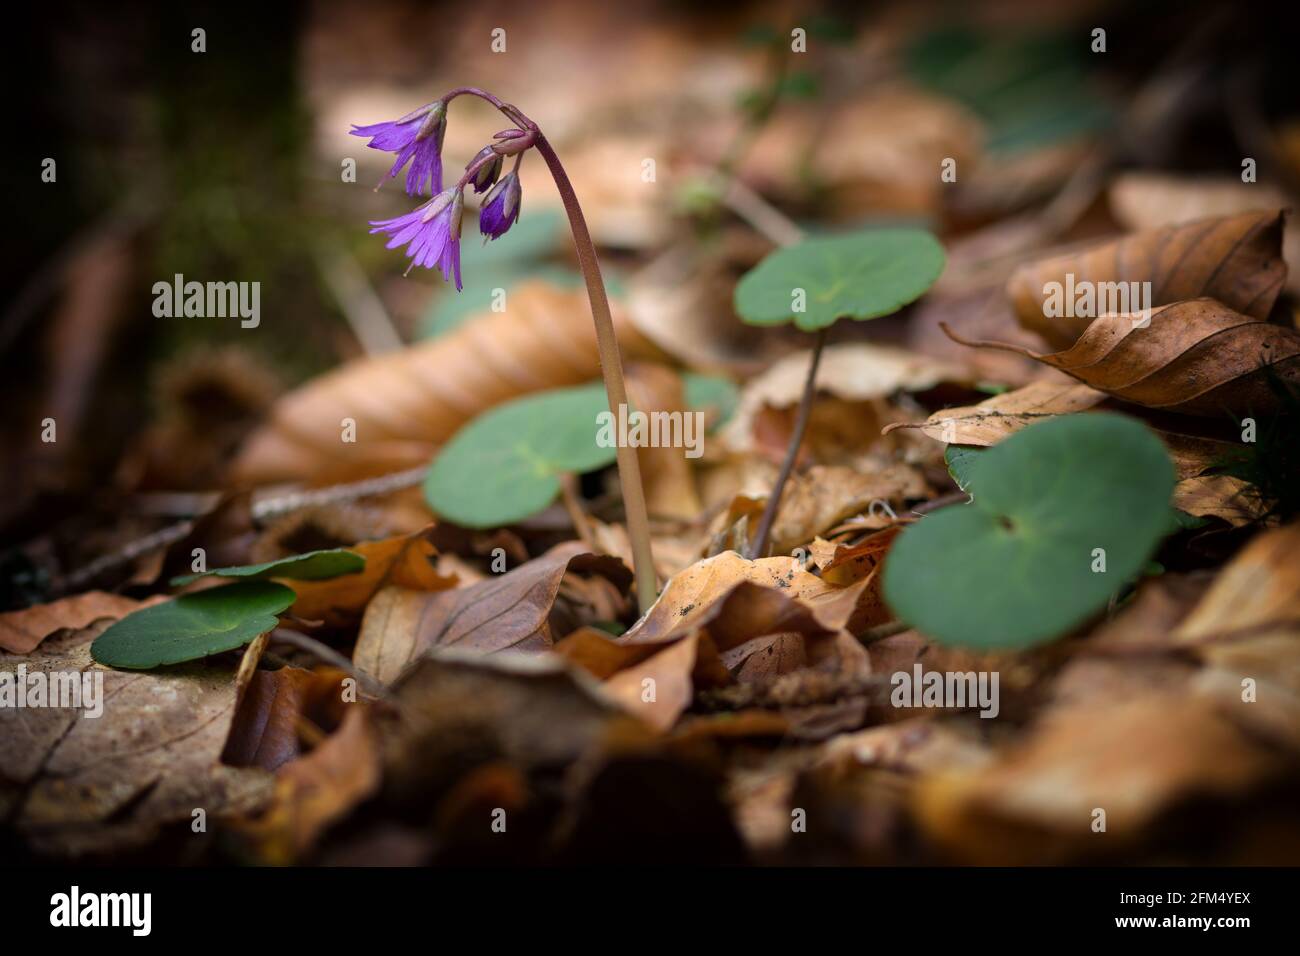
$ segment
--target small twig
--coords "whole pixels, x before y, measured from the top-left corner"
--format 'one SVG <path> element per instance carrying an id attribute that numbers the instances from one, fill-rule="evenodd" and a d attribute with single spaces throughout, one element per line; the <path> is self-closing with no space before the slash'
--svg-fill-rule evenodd
<path id="1" fill-rule="evenodd" d="M 402 349 L 404 344 L 388 312 L 354 257 L 342 248 L 334 249 L 316 248 L 315 260 L 319 273 L 338 303 L 340 309 L 365 353 L 372 356 Z"/>
<path id="2" fill-rule="evenodd" d="M 280 495 L 255 502 L 252 507 L 253 518 L 261 520 L 305 508 L 387 494 L 420 484 L 428 473 L 428 465 L 422 465 L 415 468 L 350 483 Z"/>
<path id="3" fill-rule="evenodd" d="M 355 668 L 351 661 L 324 643 L 301 633 L 277 627 L 271 635 L 273 641 L 288 644 L 311 654 L 321 660 L 342 670 L 355 679 L 365 692 L 373 697 L 391 700 L 391 695 L 387 689 L 374 678 Z"/>
<path id="4" fill-rule="evenodd" d="M 571 473 L 564 473 L 560 479 L 563 504 L 573 524 L 575 532 L 583 543 L 593 551 L 597 549 L 591 527 L 579 498 L 576 476 Z"/>
<path id="5" fill-rule="evenodd" d="M 803 239 L 803 230 L 792 220 L 758 193 L 736 178 L 730 177 L 724 180 L 719 188 L 722 202 L 755 230 L 779 246 L 791 245 Z"/>
<path id="6" fill-rule="evenodd" d="M 427 473 L 427 465 L 412 469 L 350 483 L 273 496 L 254 503 L 251 509 L 254 519 L 261 521 L 300 509 L 385 494 L 419 484 Z M 195 520 L 184 519 L 127 543 L 115 551 L 97 558 L 56 581 L 51 590 L 56 593 L 65 593 L 81 588 L 108 571 L 158 549 L 167 547 L 181 540 L 194 529 Z M 214 507 L 220 496 L 214 496 L 209 502 Z"/>
<path id="7" fill-rule="evenodd" d="M 924 515 L 955 504 L 963 504 L 970 501 L 970 496 L 967 492 L 958 490 L 935 498 L 917 505 L 911 512 L 916 515 Z"/>
<path id="8" fill-rule="evenodd" d="M 828 335 L 829 327 L 823 327 L 817 334 L 793 433 L 779 473 L 765 505 L 758 529 L 749 552 L 749 560 L 755 560 L 764 556 L 772 526 L 776 518 L 784 488 L 793 470 L 809 419 L 816 387 L 816 375 L 825 343 Z"/>
<path id="9" fill-rule="evenodd" d="M 913 626 L 901 621 L 896 621 L 872 627 L 857 638 L 861 644 L 867 646 L 895 635 L 911 630 Z"/>

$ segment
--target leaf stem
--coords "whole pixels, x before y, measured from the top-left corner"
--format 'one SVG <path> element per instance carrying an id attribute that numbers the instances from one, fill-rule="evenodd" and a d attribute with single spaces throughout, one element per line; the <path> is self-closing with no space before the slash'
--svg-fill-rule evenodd
<path id="1" fill-rule="evenodd" d="M 816 387 L 816 376 L 829 330 L 827 325 L 818 331 L 793 432 L 779 473 L 765 505 L 758 529 L 749 551 L 749 560 L 755 560 L 764 556 L 771 530 L 776 518 L 784 488 L 792 472 L 809 420 Z"/>
<path id="2" fill-rule="evenodd" d="M 617 419 L 620 406 L 629 407 L 621 357 L 596 251 L 572 185 L 555 151 L 544 135 L 538 129 L 534 146 L 546 162 L 560 195 L 568 217 L 582 274 L 586 285 L 595 326 L 601 369 L 611 412 Z M 619 441 L 616 448 L 618 470 L 632 552 L 637 595 L 641 613 L 645 613 L 656 599 L 658 588 L 651 547 L 647 509 L 636 450 Z"/>

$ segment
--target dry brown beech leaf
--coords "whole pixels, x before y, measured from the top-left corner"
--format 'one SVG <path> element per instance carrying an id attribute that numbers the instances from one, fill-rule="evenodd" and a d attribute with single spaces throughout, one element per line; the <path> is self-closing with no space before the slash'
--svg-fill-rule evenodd
<path id="1" fill-rule="evenodd" d="M 926 421 L 919 423 L 897 422 L 885 427 L 886 432 L 901 428 L 918 428 L 929 437 L 952 444 L 989 446 L 1037 421 L 1088 410 L 1106 400 L 1105 394 L 1087 386 L 1066 382 L 1038 381 L 1014 390 L 998 394 L 975 405 L 949 408 L 933 413 Z"/>
<path id="2" fill-rule="evenodd" d="M 0 613 L 0 650 L 18 654 L 26 654 L 36 649 L 45 638 L 60 630 L 84 628 L 99 620 L 116 620 L 141 608 L 167 599 L 162 595 L 141 601 L 102 591 L 91 591 L 20 610 Z"/>
<path id="3" fill-rule="evenodd" d="M 678 615 L 680 622 L 664 631 L 636 628 L 614 642 L 625 655 L 618 670 L 605 680 L 604 689 L 629 712 L 661 731 L 670 728 L 688 707 L 698 689 L 722 686 L 733 681 L 762 681 L 811 666 L 862 673 L 869 669 L 863 648 L 842 630 L 828 626 L 808 607 L 784 591 L 742 579 L 699 614 Z M 556 647 L 558 652 L 580 664 L 592 654 L 588 648 L 573 648 L 567 640 Z"/>
<path id="4" fill-rule="evenodd" d="M 722 599 L 734 586 L 743 581 L 782 591 L 811 610 L 823 624 L 833 629 L 848 628 L 851 632 L 879 623 L 889 616 L 872 588 L 838 587 L 805 570 L 796 558 L 774 557 L 750 561 L 730 551 L 695 563 L 672 578 L 648 613 L 620 639 L 621 643 L 659 639 L 675 631 L 679 633 L 707 616 L 713 604 Z"/>
<path id="5" fill-rule="evenodd" d="M 927 498 L 933 492 L 920 470 L 908 464 L 892 463 L 857 468 L 816 465 L 791 477 L 786 486 L 772 531 L 770 549 L 777 554 L 793 554 L 842 524 L 858 527 L 863 531 L 886 527 L 905 510 L 905 501 Z M 762 509 L 763 499 L 741 494 L 734 497 L 726 511 L 719 514 L 711 526 L 712 537 L 708 549 L 711 555 L 744 547 Z"/>
<path id="6" fill-rule="evenodd" d="M 933 439 L 959 445 L 990 446 L 1035 422 L 1060 415 L 1086 411 L 1108 400 L 1105 394 L 1082 384 L 1063 382 L 1039 381 L 1015 390 L 999 394 L 973 406 L 948 408 L 934 413 L 922 423 L 899 422 L 887 426 L 887 430 L 914 427 Z M 1196 477 L 1213 467 L 1229 460 L 1240 452 L 1240 444 L 1207 435 L 1193 434 L 1192 419 L 1183 418 L 1178 421 L 1161 421 L 1153 426 L 1164 442 L 1180 479 Z M 1206 487 L 1189 485 L 1184 491 L 1189 497 Z M 1227 487 L 1221 484 L 1214 490 L 1225 491 Z"/>
<path id="7" fill-rule="evenodd" d="M 780 557 L 749 561 L 731 551 L 696 563 L 674 577 L 651 610 L 624 636 L 613 640 L 588 629 L 575 632 L 555 646 L 558 653 L 602 680 L 607 692 L 631 713 L 659 730 L 670 728 L 690 704 L 697 690 L 738 682 L 766 681 L 811 666 L 849 675 L 864 675 L 870 670 L 866 654 L 847 628 L 873 623 L 885 613 L 869 577 L 846 588 L 836 587 L 805 571 L 797 561 Z M 646 693 L 647 685 L 656 688 L 653 696 Z"/>
<path id="8" fill-rule="evenodd" d="M 1034 358 L 1116 398 L 1150 408 L 1208 417 L 1273 414 L 1283 402 L 1277 388 L 1279 382 L 1292 387 L 1300 383 L 1300 331 L 1238 313 L 1213 299 L 1204 298 L 1170 304 L 1152 311 L 1147 325 L 1138 314 L 1105 315 L 1093 321 L 1069 350 L 1042 355 L 1014 344 L 964 341 L 951 332 L 954 338 L 968 345 L 1006 349 Z"/>
<path id="9" fill-rule="evenodd" d="M 923 829 L 961 862 L 1001 864 L 1058 862 L 1133 846 L 1144 838 L 1162 813 L 1187 797 L 1231 797 L 1266 781 L 1278 766 L 1277 758 L 1217 714 L 1210 703 L 1178 693 L 1155 692 L 1098 707 L 1081 705 L 1052 711 L 1043 717 L 1029 737 L 982 770 L 939 772 L 922 778 L 915 806 Z M 1106 810 L 1106 847 L 1099 846 L 1091 825 L 1097 807 Z"/>
<path id="10" fill-rule="evenodd" d="M 348 549 L 364 556 L 367 564 L 361 572 L 318 581 L 285 581 L 298 594 L 292 609 L 295 616 L 307 620 L 322 620 L 337 627 L 354 622 L 360 617 L 371 600 L 381 589 L 391 586 L 414 591 L 439 591 L 455 587 L 458 578 L 439 574 L 434 562 L 438 553 L 429 539 L 433 529 L 432 525 L 418 532 L 350 545 Z"/>
<path id="11" fill-rule="evenodd" d="M 1237 175 L 1207 176 L 1185 176 L 1142 170 L 1121 174 L 1112 183 L 1108 192 L 1109 205 L 1113 216 L 1128 230 L 1145 230 L 1217 216 L 1229 216 L 1263 208 L 1282 208 L 1289 204 L 1283 191 L 1266 183 L 1244 183 Z M 1283 238 L 1283 256 L 1288 266 L 1287 286 L 1293 292 L 1300 292 L 1300 232 L 1291 229 Z"/>
<path id="12" fill-rule="evenodd" d="M 269 795 L 271 777 L 262 770 L 224 766 L 219 761 L 235 711 L 236 687 L 232 668 L 208 660 L 152 672 L 113 671 L 92 662 L 89 645 L 106 624 L 48 638 L 35 656 L 0 655 L 0 670 L 14 673 L 23 664 L 29 677 L 35 672 L 102 676 L 102 715 L 92 719 L 82 710 L 60 707 L 0 707 L 0 816 L 38 852 L 56 855 L 121 851 L 148 843 L 164 825 L 189 824 L 194 807 L 206 809 L 210 825 L 220 818 L 255 808 Z"/>
<path id="13" fill-rule="evenodd" d="M 298 756 L 301 752 L 300 741 L 304 731 L 320 734 L 332 729 L 341 721 L 345 708 L 342 682 L 348 675 L 339 668 L 327 667 L 310 670 L 286 665 L 276 670 L 254 670 L 240 699 L 222 757 L 222 762 L 234 766 L 254 766 L 273 771 Z"/>
<path id="14" fill-rule="evenodd" d="M 378 789 L 381 774 L 380 751 L 368 705 L 355 704 L 348 707 L 338 730 L 310 752 L 283 765 L 276 776 L 269 804 L 260 815 L 236 822 L 236 827 L 260 861 L 271 865 L 287 865 L 296 861 L 312 846 L 318 835 Z"/>
<path id="15" fill-rule="evenodd" d="M 1256 734 L 1300 749 L 1300 571 L 1295 558 L 1300 549 L 1300 522 L 1261 532 L 1225 567 L 1173 633 L 1173 643 L 1192 648 L 1205 667 L 1192 682 L 1195 692 L 1215 702 L 1222 714 Z"/>
<path id="16" fill-rule="evenodd" d="M 1176 643 L 1195 645 L 1227 636 L 1250 634 L 1293 634 L 1300 628 L 1300 566 L 1295 559 L 1300 550 L 1300 522 L 1260 533 L 1224 568 L 1198 604 L 1182 622 L 1174 636 Z"/>
<path id="17" fill-rule="evenodd" d="M 1184 479 L 1175 484 L 1172 500 L 1173 507 L 1193 516 L 1220 518 L 1233 527 L 1240 527 L 1262 519 L 1268 511 L 1268 505 L 1252 484 L 1234 476 L 1223 474 L 1197 476 Z"/>
<path id="18" fill-rule="evenodd" d="M 353 362 L 312 380 L 278 400 L 267 423 L 249 438 L 233 466 L 233 481 L 250 484 L 300 479 L 323 483 L 418 466 L 428 461 L 436 448 L 476 415 L 499 403 L 536 391 L 583 383 L 599 376 L 599 361 L 589 303 L 583 290 L 560 289 L 539 279 L 511 289 L 509 310 L 475 315 L 444 336 L 391 353 Z M 626 358 L 654 352 L 627 321 L 623 309 L 614 302 L 614 321 Z M 355 421 L 356 442 L 340 441 L 343 419 Z"/>
<path id="19" fill-rule="evenodd" d="M 607 578 L 623 591 L 631 581 L 631 573 L 619 558 L 590 553 L 580 542 L 567 542 L 506 573 L 457 590 L 438 592 L 413 591 L 403 588 L 385 588 L 369 603 L 354 653 L 354 662 L 360 670 L 388 684 L 412 661 L 430 648 L 452 648 L 485 654 L 507 651 L 539 653 L 554 644 L 549 620 L 564 577 L 569 573 L 597 575 Z"/>
<path id="20" fill-rule="evenodd" d="M 1089 326 L 1093 316 L 1044 316 L 1048 282 L 1066 284 L 1070 274 L 1077 289 L 1080 283 L 1151 282 L 1151 306 L 1156 307 L 1202 297 L 1214 298 L 1230 309 L 1261 320 L 1267 318 L 1285 282 L 1287 269 L 1281 254 L 1284 214 L 1276 209 L 1208 219 L 1136 233 L 1095 247 L 1031 263 L 1014 272 L 1006 286 L 1021 324 L 1037 333 L 1057 348 L 1069 348 Z"/>

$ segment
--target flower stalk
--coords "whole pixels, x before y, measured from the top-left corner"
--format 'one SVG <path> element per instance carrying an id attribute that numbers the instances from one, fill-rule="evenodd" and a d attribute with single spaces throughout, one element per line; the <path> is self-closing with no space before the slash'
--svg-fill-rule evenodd
<path id="1" fill-rule="evenodd" d="M 412 164 L 406 184 L 411 195 L 428 190 L 436 194 L 432 200 L 404 216 L 372 223 L 372 231 L 390 234 L 389 249 L 404 244 L 413 266 L 437 267 L 460 288 L 460 221 L 464 189 L 470 185 L 477 193 L 492 188 L 480 211 L 480 232 L 489 239 L 499 238 L 518 219 L 520 196 L 517 168 L 525 151 L 535 148 L 547 164 L 564 205 L 591 307 L 605 389 L 612 415 L 629 405 L 621 357 L 596 250 L 575 192 L 558 156 L 536 123 L 515 107 L 476 87 L 460 87 L 398 121 L 354 128 L 354 135 L 371 136 L 370 147 L 397 153 L 397 159 L 389 174 L 393 178 L 409 160 Z M 490 103 L 518 127 L 497 133 L 470 163 L 456 185 L 441 193 L 441 144 L 446 125 L 446 112 L 453 98 L 470 94 Z M 619 443 L 615 453 L 632 552 L 637 598 L 642 614 L 653 604 L 659 591 L 651 547 L 647 508 L 635 448 Z M 499 181 L 503 157 L 515 156 L 514 169 Z"/>

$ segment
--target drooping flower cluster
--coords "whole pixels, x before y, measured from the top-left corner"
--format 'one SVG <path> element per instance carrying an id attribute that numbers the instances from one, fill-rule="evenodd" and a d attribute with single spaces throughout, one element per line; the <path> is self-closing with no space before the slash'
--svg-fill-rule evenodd
<path id="1" fill-rule="evenodd" d="M 371 232 L 389 235 L 388 249 L 404 246 L 411 265 L 439 269 L 447 281 L 454 281 L 458 291 L 462 288 L 459 244 L 466 186 L 472 187 L 476 194 L 487 192 L 480 209 L 480 231 L 486 241 L 498 239 L 520 218 L 521 194 L 518 169 L 523 153 L 536 143 L 536 129 L 509 129 L 494 135 L 495 142 L 484 147 L 470 162 L 458 182 L 443 190 L 441 150 L 446 128 L 446 102 L 439 100 L 395 121 L 354 127 L 351 134 L 371 137 L 369 147 L 398 154 L 388 176 L 394 178 L 409 161 L 406 186 L 407 194 L 434 193 L 433 198 L 409 213 L 391 219 L 371 221 Z M 516 157 L 511 171 L 502 178 L 504 157 Z"/>

